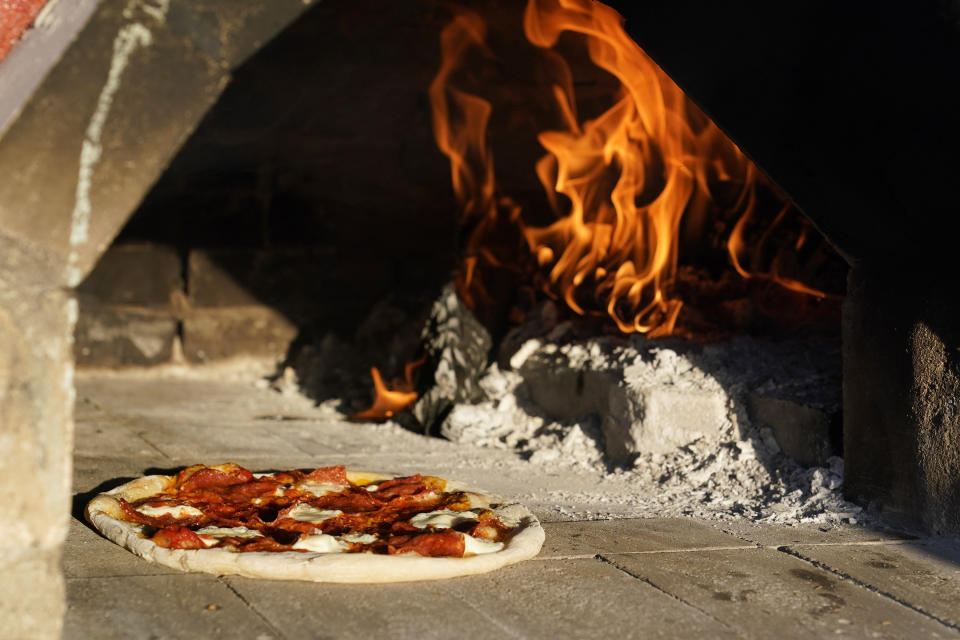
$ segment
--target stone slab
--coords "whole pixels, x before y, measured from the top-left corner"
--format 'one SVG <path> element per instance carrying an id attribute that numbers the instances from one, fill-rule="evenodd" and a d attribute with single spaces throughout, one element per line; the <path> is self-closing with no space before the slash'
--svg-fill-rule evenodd
<path id="1" fill-rule="evenodd" d="M 691 519 L 624 519 L 617 520 L 546 523 L 544 528 L 548 534 L 541 557 L 563 557 L 573 555 L 593 555 L 599 553 L 627 553 L 670 552 L 694 549 L 726 547 L 739 548 L 755 546 Z"/>
<path id="2" fill-rule="evenodd" d="M 902 601 L 951 624 L 960 630 L 960 542 L 928 540 L 896 545 L 848 546 L 792 546 L 788 551 L 802 556 Z"/>
<path id="3" fill-rule="evenodd" d="M 960 633 L 936 621 L 787 554 L 769 549 L 723 551 L 700 551 L 683 554 L 634 555 L 618 554 L 606 556 L 619 567 L 733 627 L 745 637 L 811 638 L 842 635 L 884 638 L 960 638 Z"/>
<path id="4" fill-rule="evenodd" d="M 590 559 L 573 560 L 529 561 L 488 574 L 437 582 L 378 585 L 334 585 L 264 582 L 232 577 L 225 580 L 290 640 L 328 635 L 343 639 L 379 637 L 387 628 L 392 638 L 442 638 L 496 635 L 500 637 L 588 637 L 596 634 L 613 638 L 687 637 L 734 637 L 722 624 L 601 561 Z"/>
<path id="5" fill-rule="evenodd" d="M 752 522 L 748 520 L 737 520 L 717 523 L 712 526 L 749 542 L 768 547 L 776 547 L 799 544 L 815 545 L 820 544 L 828 545 L 841 544 L 871 544 L 894 543 L 917 538 L 916 536 L 905 532 L 873 526 L 857 525 L 835 525 L 811 523 L 789 525 L 774 525 Z"/>
<path id="6" fill-rule="evenodd" d="M 177 574 L 167 575 L 72 578 L 67 580 L 67 597 L 69 604 L 65 617 L 63 637 L 67 639 L 96 638 L 221 638 L 233 640 L 239 637 L 263 640 L 279 640 L 282 636 L 248 607 L 229 587 L 212 575 Z"/>
<path id="7" fill-rule="evenodd" d="M 214 460 L 224 462 L 243 457 L 247 458 L 269 452 L 276 454 L 286 453 L 291 456 L 298 453 L 295 447 L 272 434 L 269 429 L 269 425 L 242 425 L 234 426 L 212 425 L 199 418 L 192 421 L 172 425 L 161 423 L 146 424 L 135 432 L 170 459 Z"/>
<path id="8" fill-rule="evenodd" d="M 856 555 L 851 549 L 904 549 L 905 537 L 856 526 L 829 528 L 671 519 L 584 520 L 584 509 L 630 509 L 603 499 L 624 495 L 630 487 L 573 469 L 532 465 L 502 451 L 483 450 L 427 438 L 390 425 L 351 424 L 299 397 L 265 389 L 229 375 L 187 378 L 121 373 L 79 376 L 78 432 L 94 431 L 87 451 L 74 459 L 75 515 L 94 491 L 105 490 L 128 478 L 221 457 L 221 438 L 251 429 L 271 435 L 229 452 L 237 462 L 254 469 L 287 468 L 344 462 L 352 466 L 408 472 L 424 471 L 457 478 L 522 500 L 545 522 L 547 540 L 540 558 L 487 575 L 434 583 L 340 586 L 214 578 L 166 573 L 106 541 L 75 519 L 72 523 L 63 561 L 70 585 L 68 629 L 72 633 L 100 615 L 111 630 L 119 628 L 119 618 L 109 618 L 101 601 L 131 609 L 120 622 L 144 635 L 179 637 L 187 627 L 167 628 L 144 603 L 144 591 L 165 601 L 175 588 L 196 594 L 195 585 L 229 584 L 251 607 L 221 623 L 220 630 L 210 633 L 209 620 L 188 609 L 193 603 L 173 603 L 198 635 L 246 637 L 247 614 L 257 616 L 275 637 L 369 637 L 391 619 L 396 637 L 469 637 L 477 628 L 509 637 L 581 636 L 628 637 L 715 637 L 733 633 L 743 637 L 769 637 L 773 629 L 793 637 L 835 635 L 836 630 L 858 637 L 956 636 L 950 628 L 870 590 L 893 593 L 900 586 L 881 569 L 869 589 L 763 545 L 780 546 L 806 541 L 801 551 Z M 123 434 L 152 429 L 171 440 L 190 444 L 174 451 L 143 453 L 125 437 L 109 440 L 114 429 Z M 915 564 L 930 574 L 917 573 L 913 587 L 953 583 L 950 564 Z M 926 600 L 903 587 L 897 596 L 913 607 L 934 607 Z"/>
<path id="9" fill-rule="evenodd" d="M 122 417 L 107 417 L 78 420 L 75 432 L 76 443 L 74 449 L 74 456 L 105 459 L 116 458 L 145 458 L 156 457 L 159 452 L 154 446 L 138 434 L 138 429 L 142 430 L 145 425 Z"/>
<path id="10" fill-rule="evenodd" d="M 178 571 L 148 562 L 106 539 L 102 537 L 87 524 L 75 518 L 71 518 L 69 531 L 62 558 L 62 569 L 66 578 L 93 578 L 172 574 L 183 575 Z"/>

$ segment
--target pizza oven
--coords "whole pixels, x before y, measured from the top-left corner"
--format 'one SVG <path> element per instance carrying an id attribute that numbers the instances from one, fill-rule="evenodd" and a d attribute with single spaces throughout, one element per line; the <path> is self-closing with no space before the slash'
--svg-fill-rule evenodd
<path id="1" fill-rule="evenodd" d="M 931 2 L 896 8 L 755 3 L 735 8 L 699 3 L 607 3 L 625 18 L 625 30 L 597 3 L 533 0 L 527 9 L 504 2 L 260 3 L 241 16 L 222 6 L 149 1 L 122 6 L 91 0 L 41 11 L 34 30 L 0 65 L 0 169 L 0 405 L 28 435 L 37 423 L 52 478 L 69 468 L 69 439 L 56 436 L 69 419 L 71 362 L 82 368 L 258 367 L 276 389 L 292 386 L 354 420 L 391 420 L 423 434 L 511 448 L 533 461 L 571 454 L 570 433 L 593 445 L 613 471 L 660 459 L 696 440 L 706 450 L 725 447 L 729 429 L 803 466 L 845 474 L 844 495 L 883 519 L 944 532 L 960 531 L 957 328 L 948 215 L 953 207 L 956 98 L 947 89 L 959 61 L 956 7 Z M 513 411 L 539 419 L 523 428 L 497 419 Z M 32 392 L 11 395 L 22 381 Z"/>
<path id="2" fill-rule="evenodd" d="M 304 391 L 356 418 L 397 420 L 418 431 L 460 440 L 477 431 L 462 409 L 486 400 L 481 380 L 492 365 L 506 377 L 522 370 L 525 402 L 551 420 L 600 422 L 600 449 L 617 465 L 630 465 L 639 453 L 669 451 L 701 436 L 714 442 L 727 421 L 728 386 L 750 387 L 736 402 L 768 427 L 786 453 L 808 466 L 823 466 L 842 453 L 839 319 L 848 263 L 773 182 L 648 58 L 626 59 L 623 69 L 601 67 L 572 30 L 579 15 L 543 2 L 544 28 L 565 32 L 552 47 L 532 44 L 520 6 L 440 7 L 421 2 L 389 8 L 389 19 L 369 20 L 370 6 L 313 8 L 237 68 L 222 95 L 171 160 L 77 293 L 80 306 L 75 352 L 79 367 L 145 367 L 176 363 L 200 366 L 248 356 L 281 362 L 275 377 L 295 377 Z M 689 366 L 746 371 L 715 384 L 700 380 L 673 398 L 679 380 L 656 379 L 649 391 L 662 416 L 629 428 L 619 424 L 620 405 L 649 402 L 621 391 L 627 376 L 612 355 L 593 369 L 540 352 L 528 359 L 532 340 L 562 348 L 575 344 L 640 355 L 661 343 Z M 622 85 L 639 92 L 650 73 L 667 91 L 657 104 L 622 107 Z M 615 130 L 642 129 L 642 117 L 658 118 L 661 139 L 617 141 Z M 570 177 L 583 163 L 594 163 L 594 179 L 575 189 L 555 188 L 560 172 Z M 598 122 L 558 150 L 549 137 L 573 125 Z M 628 54 L 636 48 L 611 12 L 600 16 Z M 581 229 L 550 224 L 575 205 L 586 211 Z M 579 233 L 591 235 L 596 251 L 568 241 Z M 614 212 L 608 204 L 615 190 L 631 211 Z M 611 220 L 618 215 L 645 220 L 615 229 Z M 602 144 L 621 144 L 606 169 Z M 759 340 L 726 346 L 733 337 L 753 335 Z M 440 381 L 440 371 L 453 371 L 453 383 Z M 532 444 L 524 455 L 549 456 Z M 486 385 L 511 384 L 494 374 Z M 808 365 L 763 364 L 783 359 Z"/>

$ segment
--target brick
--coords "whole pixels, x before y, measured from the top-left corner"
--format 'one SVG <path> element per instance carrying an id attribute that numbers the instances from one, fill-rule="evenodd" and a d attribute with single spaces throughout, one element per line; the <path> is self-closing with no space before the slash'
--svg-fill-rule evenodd
<path id="1" fill-rule="evenodd" d="M 79 317 L 75 333 L 74 353 L 78 366 L 145 366 L 170 362 L 173 352 L 173 346 L 180 327 L 177 316 L 181 313 L 185 296 L 180 255 L 173 247 L 139 243 L 116 245 L 107 250 L 91 273 L 78 288 Z"/>
<path id="2" fill-rule="evenodd" d="M 272 307 L 295 321 L 309 321 L 321 316 L 332 317 L 339 313 L 338 307 L 351 308 L 351 299 L 366 300 L 367 307 L 377 299 L 365 294 L 384 281 L 391 282 L 392 273 L 386 264 L 378 264 L 375 258 L 368 261 L 366 273 L 357 273 L 344 268 L 344 264 L 356 266 L 359 262 L 344 260 L 332 250 L 294 249 L 260 250 L 256 249 L 210 249 L 191 251 L 188 258 L 188 299 L 191 310 L 257 306 Z"/>
<path id="3" fill-rule="evenodd" d="M 110 367 L 154 365 L 169 362 L 172 356 L 174 342 L 178 333 L 178 321 L 166 314 L 158 314 L 146 309 L 123 309 L 87 303 L 81 305 L 75 335 L 74 351 L 77 365 Z"/>
<path id="4" fill-rule="evenodd" d="M 181 259 L 176 249 L 172 247 L 142 243 L 112 245 L 101 257 L 94 269 L 78 287 L 77 292 L 82 304 L 86 299 L 105 305 L 131 305 L 171 311 L 171 297 L 184 289 Z"/>
<path id="5" fill-rule="evenodd" d="M 213 309 L 192 310 L 183 322 L 183 352 L 188 361 L 197 363 L 243 355 L 279 358 L 285 355 L 290 344 L 299 333 L 298 328 L 282 314 L 269 308 L 261 306 L 248 306 Z"/>
<path id="6" fill-rule="evenodd" d="M 565 357 L 544 351 L 527 359 L 520 369 L 534 402 L 557 420 L 576 419 L 592 413 L 601 416 L 607 456 L 618 462 L 629 463 L 635 455 L 642 453 L 666 453 L 701 437 L 716 441 L 728 423 L 727 394 L 717 385 L 700 389 L 686 387 L 676 388 L 672 381 L 653 381 L 647 372 L 651 367 L 643 362 L 625 368 L 620 365 L 611 366 L 610 370 L 598 370 L 572 363 Z"/>
<path id="7" fill-rule="evenodd" d="M 889 521 L 909 526 L 922 526 L 937 534 L 960 533 L 960 398 L 960 364 L 956 357 L 960 339 L 956 320 L 960 306 L 954 293 L 955 283 L 948 274 L 935 278 L 876 264 L 859 264 L 851 270 L 847 297 L 844 303 L 843 327 L 845 495 L 850 499 L 878 511 Z"/>
<path id="8" fill-rule="evenodd" d="M 294 249 L 266 250 L 242 249 L 193 250 L 188 257 L 188 306 L 183 325 L 184 352 L 189 361 L 199 362 L 241 355 L 282 357 L 302 327 L 317 324 L 328 326 L 345 325 L 355 331 L 358 320 L 373 302 L 369 293 L 376 290 L 376 281 L 390 270 L 372 268 L 364 275 L 338 271 L 331 251 Z M 352 322 L 343 322 L 352 317 Z"/>
<path id="9" fill-rule="evenodd" d="M 746 399 L 749 416 L 755 424 L 769 427 L 783 452 L 805 466 L 826 466 L 828 457 L 839 455 L 841 451 L 834 445 L 835 419 L 839 417 L 836 411 L 830 411 L 825 408 L 810 406 L 796 400 L 765 396 L 755 393 L 749 393 Z"/>

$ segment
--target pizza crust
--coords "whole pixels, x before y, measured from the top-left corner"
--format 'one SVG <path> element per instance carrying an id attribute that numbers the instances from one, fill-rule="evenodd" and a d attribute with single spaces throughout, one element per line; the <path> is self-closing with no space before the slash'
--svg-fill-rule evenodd
<path id="1" fill-rule="evenodd" d="M 525 507 L 517 503 L 503 504 L 496 497 L 481 491 L 472 490 L 459 483 L 448 481 L 447 491 L 465 491 L 471 498 L 471 508 L 502 504 L 493 509 L 502 522 L 517 529 L 501 550 L 493 553 L 458 558 L 444 557 L 426 557 L 413 554 L 383 555 L 368 553 L 234 552 L 219 548 L 192 550 L 162 548 L 140 534 L 144 526 L 121 519 L 120 497 L 130 502 L 159 493 L 173 483 L 173 476 L 147 476 L 129 482 L 95 497 L 86 507 L 85 517 L 102 535 L 148 561 L 183 571 L 242 576 L 254 578 L 340 583 L 384 583 L 443 579 L 484 573 L 534 557 L 539 553 L 546 535 L 536 517 Z M 354 483 L 367 484 L 390 479 L 396 476 L 364 472 L 348 472 L 348 478 Z"/>

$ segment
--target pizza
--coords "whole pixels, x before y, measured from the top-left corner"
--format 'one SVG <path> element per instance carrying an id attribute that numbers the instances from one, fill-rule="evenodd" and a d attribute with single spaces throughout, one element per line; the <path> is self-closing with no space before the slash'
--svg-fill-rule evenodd
<path id="1" fill-rule="evenodd" d="M 536 556 L 542 545 L 545 533 L 534 515 L 524 506 L 443 478 L 421 475 L 404 476 L 348 470 L 342 465 L 306 470 L 254 473 L 232 462 L 213 466 L 193 465 L 173 475 L 152 475 L 136 479 L 96 496 L 86 507 L 86 519 L 105 537 L 150 561 L 181 570 L 259 578 L 354 583 L 375 583 L 438 579 L 482 573 Z"/>

